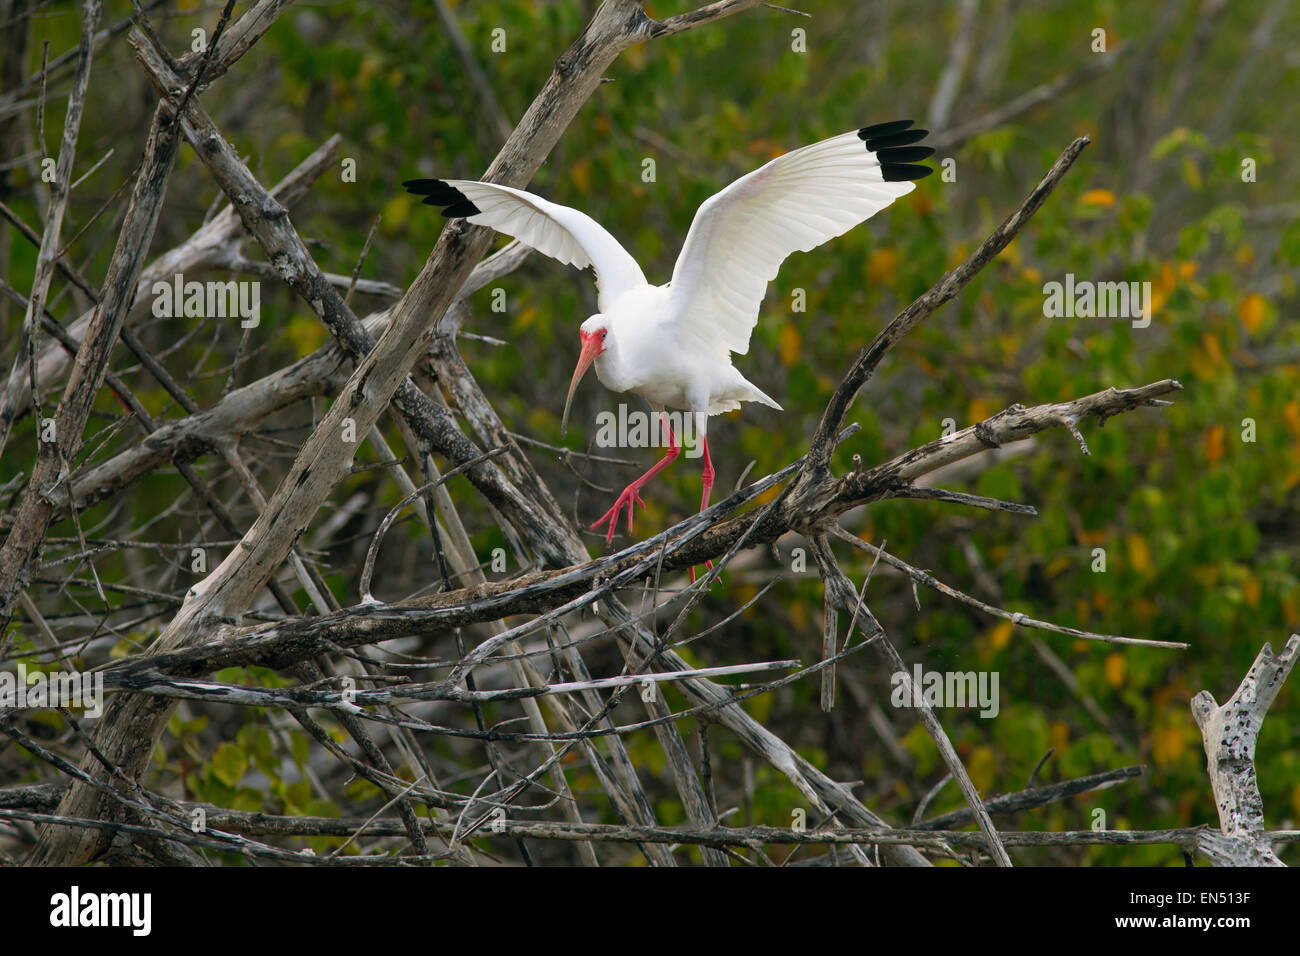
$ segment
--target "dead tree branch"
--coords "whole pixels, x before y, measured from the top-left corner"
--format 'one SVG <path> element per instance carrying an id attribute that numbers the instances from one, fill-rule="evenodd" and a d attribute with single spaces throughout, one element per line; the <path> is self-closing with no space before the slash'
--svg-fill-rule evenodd
<path id="1" fill-rule="evenodd" d="M 1219 814 L 1220 830 L 1199 832 L 1196 846 L 1217 866 L 1283 866 L 1271 847 L 1272 839 L 1264 830 L 1264 813 L 1254 765 L 1256 741 L 1265 716 L 1300 655 L 1300 635 L 1292 635 L 1278 656 L 1266 642 L 1233 696 L 1220 706 L 1209 691 L 1200 691 L 1192 700 L 1190 708 L 1203 737 L 1209 775 Z"/>

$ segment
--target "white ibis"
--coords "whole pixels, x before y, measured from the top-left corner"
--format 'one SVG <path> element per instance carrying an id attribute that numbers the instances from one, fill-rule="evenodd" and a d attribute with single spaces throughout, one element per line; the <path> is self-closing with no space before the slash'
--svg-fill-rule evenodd
<path id="1" fill-rule="evenodd" d="M 580 353 L 567 395 L 561 426 L 564 434 L 575 389 L 593 363 L 600 383 L 615 392 L 635 392 L 647 400 L 668 433 L 668 450 L 662 459 L 628 486 L 592 528 L 608 523 L 607 542 L 611 541 L 621 512 L 626 505 L 628 533 L 633 533 L 633 503 L 646 507 L 639 494 L 647 482 L 677 458 L 680 448 L 664 414 L 665 407 L 693 413 L 703 447 L 701 511 L 708 506 L 715 473 L 704 432 L 708 417 L 739 408 L 742 402 L 759 402 L 780 410 L 779 404 L 750 382 L 732 364 L 730 353 L 746 354 L 767 285 L 790 253 L 811 250 L 856 226 L 914 189 L 914 183 L 934 170 L 916 163 L 934 154 L 933 148 L 913 145 L 928 134 L 908 119 L 865 127 L 786 153 L 739 179 L 704 202 L 697 211 L 668 284 L 649 285 L 636 261 L 609 232 L 586 214 L 519 189 L 482 182 L 425 179 L 409 180 L 402 185 L 447 216 L 494 228 L 563 263 L 595 269 L 599 311 L 579 326 Z"/>

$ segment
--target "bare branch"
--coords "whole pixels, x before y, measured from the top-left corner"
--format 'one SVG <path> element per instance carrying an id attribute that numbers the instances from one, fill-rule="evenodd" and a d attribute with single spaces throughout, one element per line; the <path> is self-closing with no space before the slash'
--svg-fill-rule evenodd
<path id="1" fill-rule="evenodd" d="M 853 401 L 890 349 L 931 313 L 950 300 L 1012 241 L 1047 198 L 1089 142 L 1088 137 L 1079 137 L 1065 150 L 1022 204 L 962 263 L 895 317 L 861 353 L 841 382 L 826 408 L 812 442 L 809 469 L 816 471 L 825 469 L 829 460 L 832 437 L 839 431 Z"/>
<path id="2" fill-rule="evenodd" d="M 1218 866 L 1284 866 L 1271 849 L 1272 838 L 1264 832 L 1263 806 L 1254 765 L 1255 746 L 1263 720 L 1300 654 L 1300 635 L 1292 634 L 1280 655 L 1276 655 L 1266 642 L 1231 699 L 1219 706 L 1210 691 L 1201 691 L 1191 700 L 1192 713 L 1202 734 L 1210 778 L 1220 818 L 1218 833 L 1204 833 L 1196 845 Z"/>

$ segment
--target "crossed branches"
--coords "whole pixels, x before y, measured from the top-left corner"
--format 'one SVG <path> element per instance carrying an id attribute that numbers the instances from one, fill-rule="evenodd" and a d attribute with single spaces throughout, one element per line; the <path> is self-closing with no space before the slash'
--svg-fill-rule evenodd
<path id="1" fill-rule="evenodd" d="M 302 862 L 297 855 L 252 837 L 297 835 L 404 836 L 411 847 L 401 863 L 472 859 L 469 838 L 489 832 L 514 839 L 527 860 L 526 840 L 567 840 L 591 864 L 602 841 L 634 843 L 657 865 L 674 865 L 670 843 L 698 845 L 705 863 L 720 866 L 766 843 L 841 845 L 861 864 L 922 865 L 964 847 L 1008 867 L 1008 846 L 1099 842 L 1201 844 L 1196 836 L 1000 833 L 991 818 L 1129 779 L 1140 767 L 992 799 L 981 798 L 934 713 L 920 714 L 968 808 L 907 830 L 894 830 L 845 787 L 812 765 L 739 706 L 744 699 L 817 674 L 825 709 L 834 706 L 836 665 L 867 648 L 901 671 L 899 654 L 830 548 L 836 537 L 957 600 L 1022 627 L 1112 643 L 1177 648 L 1185 645 L 1066 628 L 976 600 L 838 527 L 847 510 L 892 497 L 925 497 L 1024 514 L 1028 506 L 917 486 L 918 481 L 944 466 L 1061 426 L 1088 451 L 1080 426 L 1144 407 L 1161 407 L 1181 386 L 1171 379 L 1028 408 L 1017 405 L 957 433 L 836 477 L 831 452 L 855 430 L 846 424 L 853 402 L 895 345 L 961 290 L 1018 235 L 1089 144 L 1085 137 L 1070 144 L 1014 212 L 962 263 L 896 316 L 855 359 L 828 402 L 805 456 L 647 540 L 594 559 L 459 354 L 459 307 L 469 292 L 515 267 L 528 252 L 514 245 L 485 260 L 490 233 L 459 220 L 446 227 L 419 276 L 404 292 L 374 282 L 365 290 L 397 299 L 384 312 L 360 318 L 348 303 L 357 279 L 321 271 L 290 219 L 289 208 L 336 155 L 331 139 L 272 191 L 260 184 L 202 107 L 203 96 L 271 26 L 289 0 L 260 0 L 235 21 L 228 3 L 206 51 L 177 59 L 164 48 L 141 10 L 128 36 L 136 60 L 160 98 L 108 274 L 98 289 L 50 250 L 58 249 L 59 207 L 47 219 L 23 355 L 0 399 L 0 443 L 25 401 L 75 353 L 73 371 L 56 415 L 59 440 L 42 448 L 0 554 L 0 625 L 22 606 L 49 529 L 172 460 L 237 544 L 224 561 L 182 599 L 158 639 L 143 652 L 97 669 L 114 696 L 102 720 L 87 734 L 65 713 L 85 749 L 79 767 L 26 736 L 0 711 L 0 729 L 69 780 L 55 789 L 0 791 L 0 817 L 41 825 L 32 863 L 73 865 L 103 856 L 121 834 L 176 862 L 197 862 L 199 849 Z M 366 820 L 277 819 L 212 809 L 207 834 L 188 832 L 189 807 L 142 789 L 139 781 L 177 699 L 284 709 L 333 757 L 379 787 L 398 817 Z M 299 361 L 200 409 L 131 333 L 130 322 L 145 283 L 189 263 L 266 272 L 240 251 L 250 235 L 275 273 L 319 317 L 334 341 Z M 706 635 L 686 633 L 684 620 L 737 553 L 770 544 L 791 530 L 809 537 L 827 599 L 824 659 L 695 667 L 678 652 Z M 386 604 L 369 596 L 376 537 L 356 605 L 341 608 L 308 558 L 303 535 L 354 464 L 355 449 L 339 438 L 344 424 L 369 437 L 432 537 L 442 579 L 436 592 Z M 758 0 L 725 0 L 658 22 L 630 0 L 607 0 L 564 55 L 482 178 L 524 187 L 622 50 L 758 7 Z M 788 779 L 820 818 L 811 830 L 723 826 L 711 787 L 706 727 L 718 722 Z M 232 204 L 177 249 L 148 266 L 145 261 L 182 137 L 194 150 Z M 266 496 L 239 454 L 239 440 L 269 415 L 306 397 L 335 395 L 276 488 Z M 369 729 L 378 724 L 420 767 L 418 733 L 481 741 L 490 769 L 469 798 L 437 783 L 428 767 L 413 781 L 401 778 Z M 497 583 L 485 580 L 445 479 L 462 472 L 499 518 L 500 527 L 534 569 Z M 93 397 L 105 382 L 118 393 L 147 437 L 103 462 L 73 471 Z M 660 827 L 623 740 L 629 733 L 653 730 L 689 820 L 688 827 Z M 109 351 L 120 337 L 187 412 L 159 426 L 108 368 Z M 386 666 L 365 650 L 409 638 L 455 646 L 454 656 L 419 662 L 439 679 L 387 685 Z M 585 823 L 560 762 L 574 751 L 585 755 L 623 824 Z M 259 511 L 249 527 L 232 516 L 188 463 L 211 452 L 221 455 Z M 45 289 L 56 269 L 94 298 L 95 310 L 65 329 L 44 312 Z M 248 665 L 271 667 L 298 678 L 298 687 L 272 689 L 211 681 L 215 670 Z M 610 635 L 625 654 L 622 675 L 592 679 L 580 654 L 585 642 Z M 72 97 L 79 106 L 97 36 L 98 4 L 90 0 Z M 663 576 L 713 560 L 717 566 L 692 589 L 663 595 Z M 529 729 L 489 727 L 481 708 L 486 704 L 518 703 Z M 358 744 L 360 757 L 340 748 L 307 709 L 327 710 Z M 391 408 L 411 454 L 400 460 L 388 449 L 377 424 Z M 692 759 L 677 725 L 691 715 L 701 720 L 702 769 Z M 287 563 L 315 606 L 305 615 L 276 577 Z M 494 748 L 507 742 L 531 750 L 536 765 L 520 773 Z M 469 708 L 476 718 L 474 729 L 437 723 L 435 707 Z M 507 812 L 558 807 L 564 822 L 507 820 Z M 580 611 L 595 616 L 599 630 L 579 638 L 568 630 Z M 249 613 L 267 591 L 283 613 L 268 620 Z M 640 699 L 646 719 L 618 723 L 613 711 Z M 322 865 L 371 865 L 391 858 L 334 856 Z M 671 709 L 661 690 L 670 685 L 687 697 L 687 709 Z M 510 686 L 479 688 L 478 681 L 504 668 Z M 635 614 L 622 601 L 638 590 L 648 599 Z M 59 342 L 40 347 L 35 330 L 41 323 Z M 860 641 L 839 643 L 841 615 Z M 488 634 L 467 648 L 463 636 L 476 626 Z M 714 681 L 739 675 L 762 681 L 737 686 Z M 427 821 L 413 811 L 417 799 L 436 811 Z M 980 833 L 935 832 L 975 822 Z M 68 122 L 64 149 L 75 148 L 76 125 Z M 778 487 L 776 499 L 751 508 L 760 495 Z M 61 200 L 70 176 L 60 155 Z M 542 792 L 543 806 L 521 807 Z"/>

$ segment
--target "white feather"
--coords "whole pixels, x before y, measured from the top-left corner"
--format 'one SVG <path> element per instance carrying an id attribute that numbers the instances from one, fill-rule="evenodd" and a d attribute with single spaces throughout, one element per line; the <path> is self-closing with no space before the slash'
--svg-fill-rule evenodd
<path id="1" fill-rule="evenodd" d="M 854 227 L 916 188 L 913 182 L 885 182 L 877 158 L 854 131 L 784 154 L 736 181 L 704 202 L 697 212 L 673 271 L 669 314 L 675 317 L 683 335 L 716 352 L 746 354 L 767 284 L 777 275 L 781 263 L 795 251 L 809 251 Z"/>
<path id="2" fill-rule="evenodd" d="M 595 269 L 601 314 L 587 321 L 612 331 L 606 349 L 595 360 L 596 374 L 609 389 L 639 393 L 657 407 L 681 408 L 718 414 L 750 401 L 781 407 L 733 368 L 730 352 L 746 353 L 766 288 L 784 260 L 795 251 L 809 251 L 856 226 L 914 189 L 914 182 L 885 182 L 879 159 L 855 130 L 785 154 L 743 177 L 705 201 L 696 214 L 668 285 L 650 287 L 636 261 L 604 228 L 586 214 L 519 189 L 474 181 L 446 180 L 480 211 L 467 220 L 494 228 L 563 263 Z"/>
<path id="3" fill-rule="evenodd" d="M 446 180 L 448 184 L 459 190 L 480 210 L 479 214 L 467 217 L 469 222 L 490 227 L 514 238 L 546 255 L 579 268 L 593 267 L 596 274 L 600 309 L 607 310 L 618 297 L 628 290 L 646 285 L 644 274 L 635 260 L 610 233 L 589 216 L 573 208 L 554 203 L 522 190 L 481 182 Z"/>

